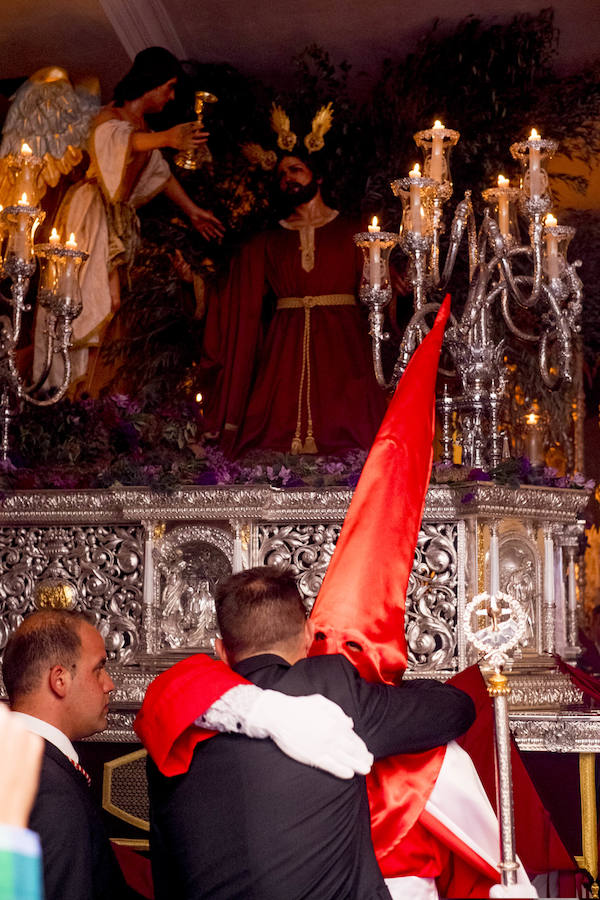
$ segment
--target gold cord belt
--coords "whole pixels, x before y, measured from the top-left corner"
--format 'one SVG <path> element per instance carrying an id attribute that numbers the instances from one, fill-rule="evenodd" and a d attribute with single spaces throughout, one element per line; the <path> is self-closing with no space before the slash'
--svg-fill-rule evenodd
<path id="1" fill-rule="evenodd" d="M 318 306 L 345 306 L 356 305 L 356 300 L 353 294 L 330 294 L 324 295 L 280 298 L 277 303 L 277 310 L 285 309 L 304 308 L 305 315 L 304 320 L 303 349 L 298 398 L 298 406 L 296 432 L 291 444 L 291 454 L 310 453 L 317 453 L 318 449 L 313 433 L 313 425 L 310 399 L 311 383 L 310 352 L 310 313 L 312 308 Z M 305 383 L 306 385 L 307 431 L 305 442 L 301 438 L 302 402 Z"/>

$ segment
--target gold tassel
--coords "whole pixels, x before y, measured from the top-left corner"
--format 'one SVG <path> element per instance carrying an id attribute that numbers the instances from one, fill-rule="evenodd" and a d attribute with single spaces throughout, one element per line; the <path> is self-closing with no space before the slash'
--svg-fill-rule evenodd
<path id="1" fill-rule="evenodd" d="M 303 448 L 303 453 L 308 454 L 317 454 L 318 450 L 314 436 L 311 434 L 307 435 Z"/>
<path id="2" fill-rule="evenodd" d="M 302 454 L 303 450 L 302 442 L 299 437 L 295 436 L 292 441 L 291 446 L 291 455 L 298 455 Z"/>

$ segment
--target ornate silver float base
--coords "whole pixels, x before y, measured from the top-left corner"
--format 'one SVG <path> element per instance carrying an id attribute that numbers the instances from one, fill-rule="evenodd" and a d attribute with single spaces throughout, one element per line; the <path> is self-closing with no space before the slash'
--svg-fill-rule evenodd
<path id="1" fill-rule="evenodd" d="M 152 677 L 184 655 L 210 649 L 215 630 L 212 597 L 216 583 L 234 569 L 257 564 L 290 565 L 309 608 L 313 604 L 336 543 L 351 494 L 348 489 L 282 490 L 257 486 L 217 488 L 190 487 L 163 495 L 142 488 L 104 491 L 21 492 L 4 497 L 0 511 L 0 650 L 11 632 L 28 613 L 47 604 L 72 605 L 84 612 L 104 634 L 116 685 L 109 727 L 99 740 L 132 740 L 131 723 Z M 529 647 L 513 664 L 511 721 L 522 722 L 530 709 L 561 709 L 582 703 L 580 694 L 555 669 L 550 654 L 557 648 L 565 656 L 576 656 L 577 585 L 572 582 L 572 559 L 580 530 L 576 516 L 588 497 L 581 491 L 525 487 L 515 490 L 486 483 L 433 486 L 429 491 L 406 599 L 406 627 L 410 677 L 447 678 L 471 664 L 464 637 L 463 620 L 466 601 L 489 582 L 489 535 L 494 527 L 498 532 L 501 590 L 516 590 L 529 615 Z M 528 742 L 521 727 L 520 740 Z M 372 565 L 386 565 L 384 558 Z"/>

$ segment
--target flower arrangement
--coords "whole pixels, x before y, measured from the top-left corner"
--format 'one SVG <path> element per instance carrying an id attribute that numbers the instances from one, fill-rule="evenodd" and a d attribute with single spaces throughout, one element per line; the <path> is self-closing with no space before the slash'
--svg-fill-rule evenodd
<path id="1" fill-rule="evenodd" d="M 0 491 L 90 488 L 117 488 L 125 485 L 149 487 L 158 491 L 169 491 L 183 485 L 263 484 L 283 488 L 304 487 L 355 487 L 367 455 L 362 449 L 351 450 L 339 456 L 301 456 L 257 450 L 240 460 L 229 460 L 218 447 L 203 439 L 200 407 L 191 400 L 179 400 L 144 408 L 139 400 L 123 394 L 116 394 L 99 400 L 84 398 L 78 401 L 65 401 L 51 410 L 25 410 L 17 425 L 14 446 L 20 447 L 6 463 L 0 464 Z M 485 480 L 516 487 L 523 483 L 563 488 L 591 489 L 595 484 L 580 474 L 559 477 L 555 469 L 534 469 L 526 458 L 508 460 L 490 472 L 460 466 L 434 463 L 431 483 L 439 484 Z M 470 500 L 467 493 L 462 502 Z"/>

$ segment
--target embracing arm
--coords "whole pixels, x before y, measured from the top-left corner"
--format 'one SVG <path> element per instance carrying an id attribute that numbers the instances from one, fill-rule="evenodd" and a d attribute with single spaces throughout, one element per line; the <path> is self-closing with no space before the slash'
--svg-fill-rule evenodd
<path id="1" fill-rule="evenodd" d="M 475 718 L 475 708 L 470 696 L 456 688 L 433 680 L 419 679 L 404 682 L 401 686 L 366 683 L 354 670 L 349 677 L 356 680 L 358 701 L 361 712 L 355 716 L 356 730 L 363 738 L 376 759 L 390 755 L 422 752 L 445 744 L 463 734 L 472 724 Z"/>
<path id="2" fill-rule="evenodd" d="M 187 770 L 197 743 L 215 733 L 194 727 L 195 720 L 201 715 L 219 698 L 231 688 L 248 682 L 223 663 L 203 654 L 197 654 L 178 663 L 157 677 L 149 686 L 143 703 L 134 723 L 134 729 L 161 772 L 166 775 L 181 774 Z"/>
<path id="3" fill-rule="evenodd" d="M 283 752 L 300 762 L 320 768 L 341 778 L 351 778 L 356 773 L 366 774 L 370 770 L 373 760 L 363 741 L 354 733 L 352 720 L 334 703 L 322 696 L 292 697 L 252 685 L 224 664 L 200 653 L 176 665 L 158 677 L 149 687 L 142 707 L 133 727 L 160 771 L 169 776 L 187 772 L 196 744 L 215 735 L 208 728 L 239 733 L 256 738 L 271 738 Z"/>

